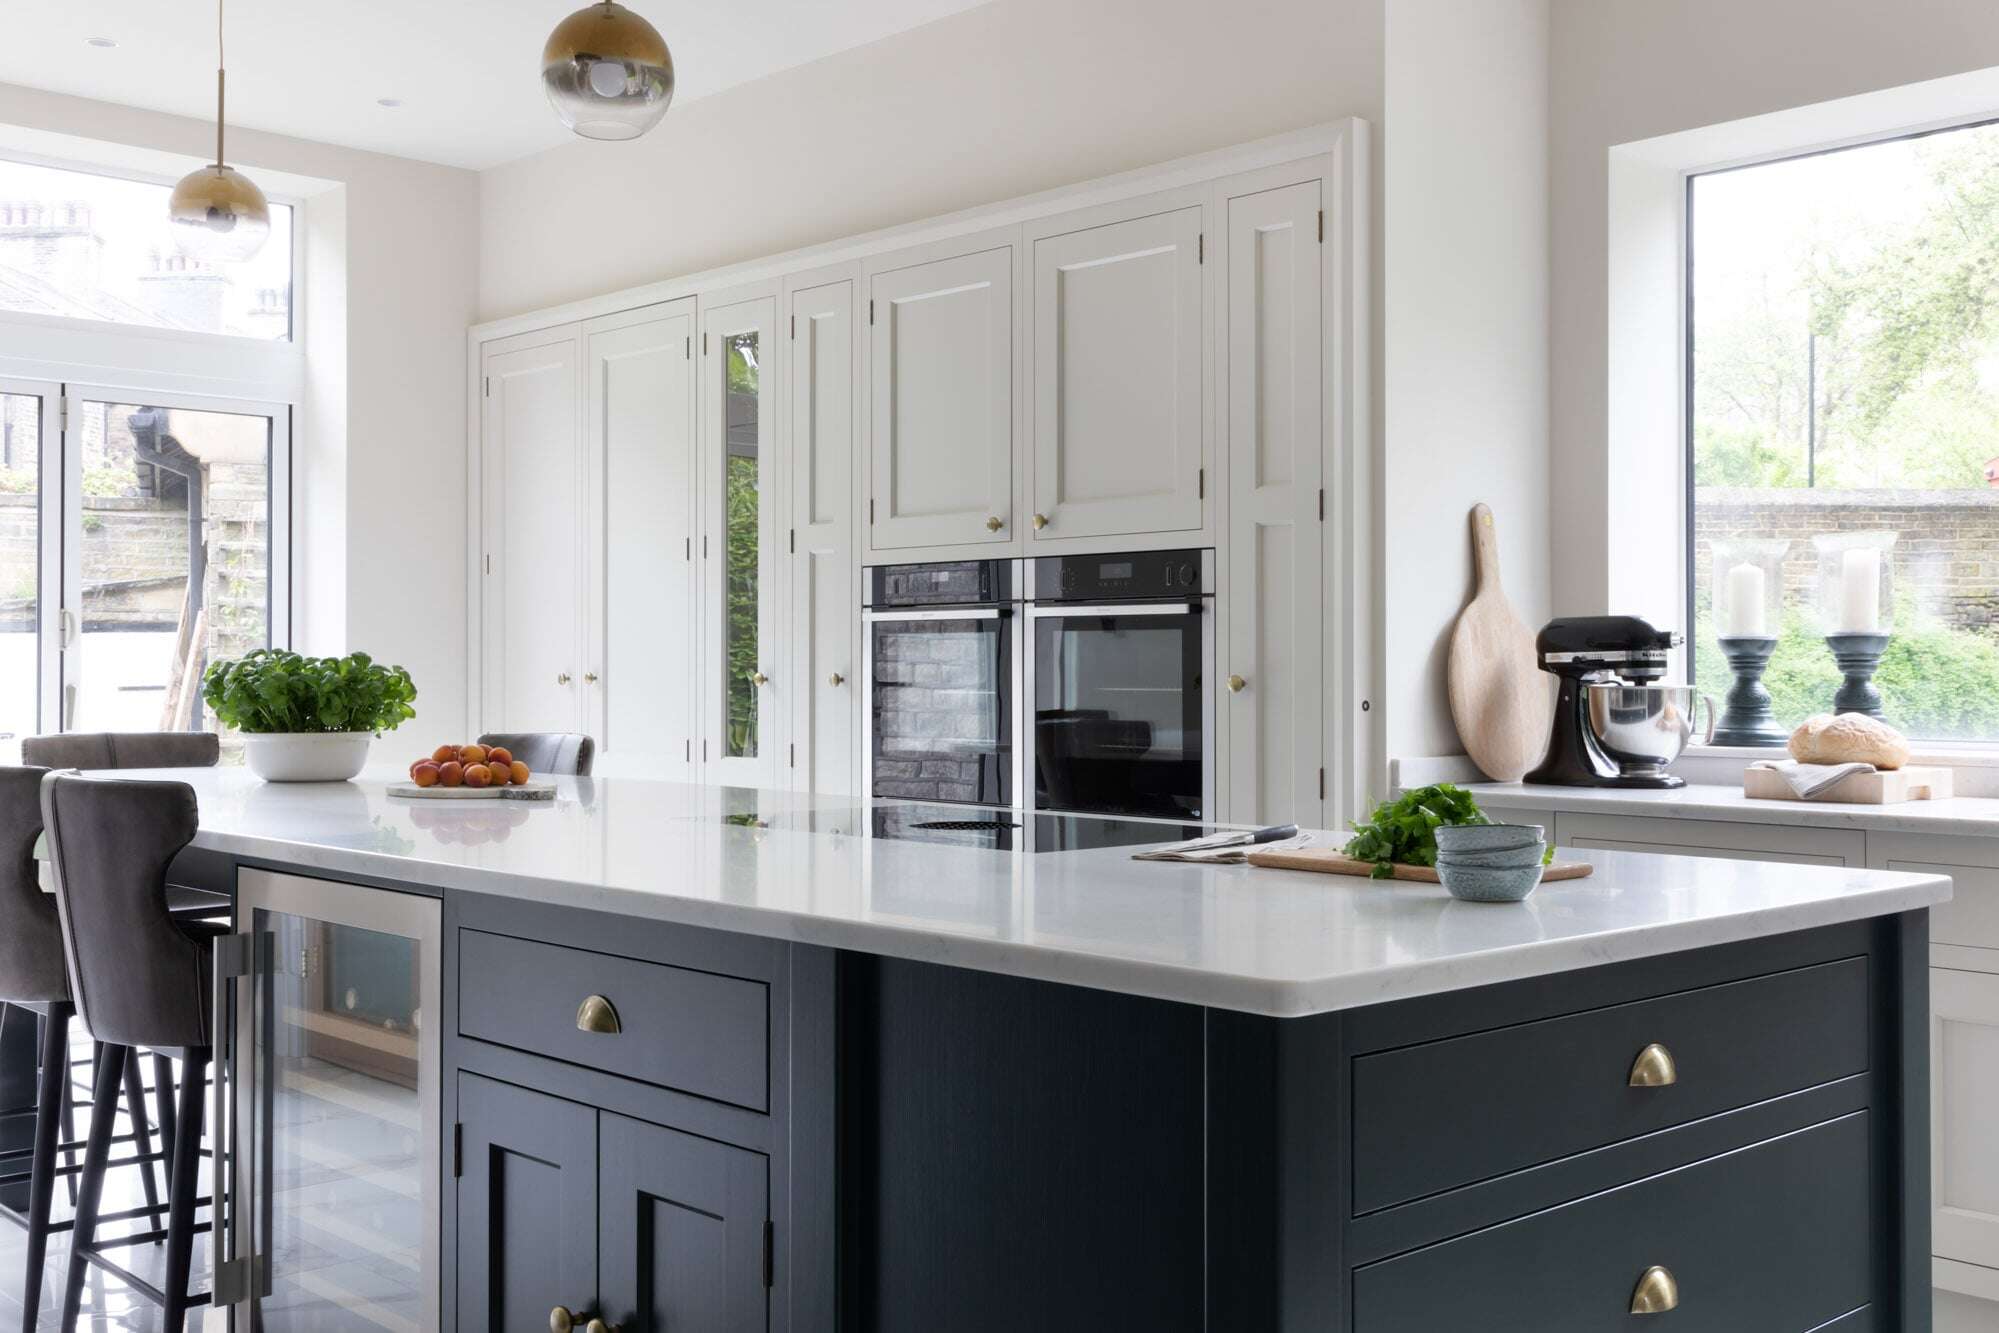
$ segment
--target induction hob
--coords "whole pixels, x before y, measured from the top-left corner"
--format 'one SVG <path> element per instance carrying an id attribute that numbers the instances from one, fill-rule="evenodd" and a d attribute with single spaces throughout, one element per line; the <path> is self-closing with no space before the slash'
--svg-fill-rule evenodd
<path id="1" fill-rule="evenodd" d="M 1213 827 L 1196 823 L 1103 816 L 1035 813 L 1000 808 L 909 803 L 776 814 L 761 821 L 765 827 L 994 850 L 1039 853 L 1113 847 L 1134 847 L 1183 841 L 1216 831 Z"/>

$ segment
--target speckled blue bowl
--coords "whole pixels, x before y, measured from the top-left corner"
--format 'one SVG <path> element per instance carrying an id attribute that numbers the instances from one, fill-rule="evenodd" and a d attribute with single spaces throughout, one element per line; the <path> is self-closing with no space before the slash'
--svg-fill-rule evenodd
<path id="1" fill-rule="evenodd" d="M 1467 851 L 1439 852 L 1436 862 L 1462 866 L 1492 868 L 1518 868 L 1542 864 L 1546 850 L 1545 843 L 1536 842 L 1522 847 L 1481 851 Z"/>
<path id="2" fill-rule="evenodd" d="M 1525 867 L 1483 867 L 1440 863 L 1437 868 L 1441 882 L 1454 898 L 1470 902 L 1497 903 L 1519 902 L 1531 894 L 1541 881 L 1542 867 L 1538 864 Z"/>
<path id="3" fill-rule="evenodd" d="M 1543 826 L 1531 825 L 1489 824 L 1485 825 L 1445 825 L 1434 830 L 1439 851 L 1443 853 L 1476 852 L 1514 849 L 1545 841 Z"/>

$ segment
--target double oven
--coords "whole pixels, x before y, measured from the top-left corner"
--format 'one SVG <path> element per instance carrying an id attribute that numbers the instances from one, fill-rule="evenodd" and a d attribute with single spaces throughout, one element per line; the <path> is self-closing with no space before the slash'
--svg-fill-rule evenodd
<path id="1" fill-rule="evenodd" d="M 865 779 L 870 794 L 916 801 L 1049 812 L 1202 820 L 1214 806 L 1213 552 L 1195 549 L 877 566 L 866 570 L 864 688 L 870 714 Z"/>

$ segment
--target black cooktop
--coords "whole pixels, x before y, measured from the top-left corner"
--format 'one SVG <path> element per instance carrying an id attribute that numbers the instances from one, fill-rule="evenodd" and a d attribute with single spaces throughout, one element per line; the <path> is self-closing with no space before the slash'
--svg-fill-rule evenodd
<path id="1" fill-rule="evenodd" d="M 1132 847 L 1188 840 L 1215 831 L 1201 824 L 1083 815 L 1027 813 L 1007 809 L 950 805 L 901 804 L 777 814 L 764 821 L 770 827 L 1006 851 L 1049 852 L 1111 847 Z"/>

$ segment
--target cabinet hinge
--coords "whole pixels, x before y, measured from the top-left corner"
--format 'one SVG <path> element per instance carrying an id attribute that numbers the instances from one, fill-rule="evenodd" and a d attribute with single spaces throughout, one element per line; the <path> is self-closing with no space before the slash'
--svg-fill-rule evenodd
<path id="1" fill-rule="evenodd" d="M 1197 498 L 1201 499 L 1205 499 L 1205 467 L 1198 470 L 1197 477 Z"/>
<path id="2" fill-rule="evenodd" d="M 796 332 L 796 316 L 794 314 L 789 317 L 789 337 L 795 340 Z"/>
<path id="3" fill-rule="evenodd" d="M 788 767 L 792 768 L 796 768 L 796 750 L 795 743 L 790 743 L 788 747 Z"/>
<path id="4" fill-rule="evenodd" d="M 460 1178 L 463 1174 L 463 1128 L 462 1122 L 453 1124 L 453 1168 L 452 1173 L 454 1178 Z"/>
<path id="5" fill-rule="evenodd" d="M 703 557 L 705 561 L 708 557 L 709 553 L 709 538 L 707 534 L 704 534 L 703 545 Z"/>
<path id="6" fill-rule="evenodd" d="M 490 398 L 491 392 L 491 383 L 490 376 L 486 376 L 483 381 L 483 395 Z M 65 420 L 66 418 L 66 402 L 65 404 Z"/>
<path id="7" fill-rule="evenodd" d="M 871 298 L 868 304 L 868 321 L 870 326 L 873 326 L 875 322 L 875 301 Z"/>
<path id="8" fill-rule="evenodd" d="M 766 1219 L 763 1229 L 763 1254 L 762 1273 L 764 1286 L 768 1289 L 774 1287 L 774 1221 Z"/>
<path id="9" fill-rule="evenodd" d="M 684 558 L 690 562 L 692 558 L 691 551 L 691 536 L 684 539 Z"/>
<path id="10" fill-rule="evenodd" d="M 789 529 L 789 553 L 796 554 L 796 527 Z"/>
<path id="11" fill-rule="evenodd" d="M 684 761 L 691 764 L 692 762 L 692 745 L 691 738 L 687 738 L 684 745 Z"/>
<path id="12" fill-rule="evenodd" d="M 708 758 L 708 742 L 704 737 L 702 748 L 703 756 L 701 761 L 705 764 Z"/>
<path id="13" fill-rule="evenodd" d="M 1200 233 L 1197 237 L 1197 264 L 1204 264 L 1205 260 L 1205 233 Z"/>
<path id="14" fill-rule="evenodd" d="M 869 498 L 869 524 L 872 526 L 875 522 L 875 501 L 873 497 Z"/>
<path id="15" fill-rule="evenodd" d="M 703 352 L 705 357 L 710 354 L 709 343 L 709 334 L 704 330 L 703 339 Z"/>
<path id="16" fill-rule="evenodd" d="M 486 553 L 484 557 L 484 573 L 489 576 L 492 571 L 492 563 L 490 553 Z"/>
<path id="17" fill-rule="evenodd" d="M 684 339 L 685 346 L 684 351 L 684 359 L 691 360 L 691 344 L 692 340 L 690 335 Z"/>
<path id="18" fill-rule="evenodd" d="M 1317 239 L 1319 243 L 1323 244 L 1325 237 L 1325 214 L 1323 208 L 1317 212 Z"/>
<path id="19" fill-rule="evenodd" d="M 1320 488 L 1317 493 L 1317 515 L 1318 521 L 1323 522 L 1325 518 L 1325 492 L 1323 488 Z"/>
<path id="20" fill-rule="evenodd" d="M 1325 770 L 1322 766 L 1318 771 L 1318 798 L 1323 801 L 1326 795 L 1325 782 Z"/>

